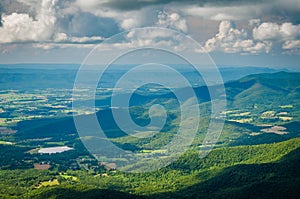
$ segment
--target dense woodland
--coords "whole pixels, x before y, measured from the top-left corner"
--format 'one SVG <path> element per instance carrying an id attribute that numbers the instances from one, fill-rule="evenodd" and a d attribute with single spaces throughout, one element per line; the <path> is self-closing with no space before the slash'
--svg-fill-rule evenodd
<path id="1" fill-rule="evenodd" d="M 250 197 L 257 197 L 264 198 L 289 196 L 289 198 L 296 198 L 299 193 L 300 173 L 298 168 L 300 161 L 300 139 L 296 138 L 290 140 L 274 144 L 269 144 L 220 148 L 212 151 L 208 156 L 203 159 L 198 158 L 198 151 L 192 150 L 188 152 L 177 161 L 167 167 L 151 173 L 146 173 L 134 174 L 111 171 L 105 171 L 105 175 L 93 174 L 88 171 L 77 170 L 79 171 L 66 170 L 67 175 L 76 177 L 76 179 L 66 178 L 57 170 L 43 171 L 39 171 L 25 168 L 3 169 L 0 172 L 0 192 L 2 197 L 15 197 L 24 196 L 40 198 L 48 197 L 61 198 L 80 198 L 84 196 L 88 198 L 99 197 L 109 198 L 120 197 L 130 198 L 139 197 L 161 198 L 188 197 L 192 198 L 197 197 L 212 197 L 220 198 L 237 197 L 241 198 L 245 194 Z M 38 187 L 41 182 L 49 181 L 58 179 L 59 185 L 51 186 Z"/>

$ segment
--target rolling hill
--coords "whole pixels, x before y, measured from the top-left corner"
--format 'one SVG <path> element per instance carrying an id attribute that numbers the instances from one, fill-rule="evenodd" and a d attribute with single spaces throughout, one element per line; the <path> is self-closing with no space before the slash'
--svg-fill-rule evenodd
<path id="1" fill-rule="evenodd" d="M 300 97 L 300 73 L 296 73 L 278 72 L 280 73 L 250 75 L 239 80 L 226 83 L 225 85 L 227 96 L 228 110 L 237 110 L 242 112 L 251 111 L 251 117 L 256 120 L 251 123 L 241 123 L 234 120 L 226 121 L 222 137 L 220 138 L 223 143 L 229 140 L 236 140 L 230 145 L 270 143 L 277 141 L 282 141 L 299 136 L 299 131 L 295 126 L 299 125 Z M 178 104 L 174 95 L 168 93 L 157 95 L 154 94 L 150 96 L 146 96 L 138 94 L 133 95 L 131 100 L 132 106 L 130 110 L 134 120 L 141 125 L 146 125 L 149 121 L 147 107 L 159 102 L 170 109 L 167 123 L 163 130 L 164 134 L 159 134 L 158 136 L 164 144 L 166 139 L 170 139 L 172 132 L 176 132 L 178 114 L 176 110 Z M 72 117 L 64 117 L 66 118 L 43 119 L 20 122 L 16 128 L 18 131 L 16 138 L 20 140 L 27 138 L 44 138 L 51 137 L 55 140 L 60 139 L 67 139 L 66 134 L 76 134 L 76 129 Z M 127 136 L 120 129 L 114 120 L 110 108 L 97 112 L 98 119 L 103 129 L 109 138 L 115 138 Z M 256 136 L 249 136 L 253 132 L 258 132 L 265 127 L 255 126 L 263 122 L 270 122 L 282 125 L 291 133 L 282 135 L 270 134 L 263 134 Z M 274 110 L 276 112 L 287 111 L 279 106 L 292 105 L 289 109 L 289 114 L 293 116 L 293 121 L 280 121 L 278 118 L 274 119 L 265 119 L 265 121 L 260 118 L 265 111 Z M 199 87 L 194 89 L 202 102 L 200 105 L 203 111 L 207 107 L 206 115 L 209 113 L 209 95 L 207 87 Z M 199 137 L 202 137 L 201 132 L 206 131 L 208 118 L 204 113 L 200 127 Z M 137 145 L 138 149 L 142 147 L 141 143 L 135 139 L 124 139 L 120 142 L 129 142 L 129 144 Z M 95 102 L 101 104 L 107 104 L 109 100 Z M 118 111 L 123 112 L 122 107 Z M 226 115 L 229 119 L 231 115 Z M 201 140 L 197 144 L 201 143 Z"/>
<path id="2" fill-rule="evenodd" d="M 72 174 L 78 177 L 79 182 L 74 182 L 62 181 L 60 185 L 52 187 L 45 187 L 40 189 L 30 188 L 27 194 L 33 198 L 114 198 L 118 197 L 131 198 L 242 198 L 297 198 L 299 195 L 300 171 L 299 173 L 300 155 L 299 157 L 300 142 L 299 138 L 273 144 L 258 145 L 248 146 L 228 147 L 213 150 L 208 156 L 203 159 L 199 159 L 197 155 L 197 151 L 189 151 L 177 161 L 171 165 L 158 171 L 150 173 L 133 174 L 117 172 L 115 173 L 109 173 L 109 177 L 93 176 L 85 172 L 73 172 Z M 6 179 L 1 177 L 0 185 L 2 190 L 9 189 L 22 174 L 13 176 L 11 171 L 0 171 L 0 176 L 6 175 L 11 177 Z M 36 172 L 29 170 L 27 173 L 27 178 L 40 178 Z M 0 191 L 0 195 L 4 197 L 9 197 L 6 193 Z M 49 176 L 55 177 L 55 172 L 48 172 Z M 14 172 L 22 172 L 17 170 Z"/>

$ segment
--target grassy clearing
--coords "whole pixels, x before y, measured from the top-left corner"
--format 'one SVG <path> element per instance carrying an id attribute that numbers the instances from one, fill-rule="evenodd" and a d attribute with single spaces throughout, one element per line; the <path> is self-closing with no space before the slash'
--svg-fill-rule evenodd
<path id="1" fill-rule="evenodd" d="M 78 178 L 74 176 L 69 175 L 65 173 L 61 173 L 59 174 L 60 176 L 61 177 L 68 180 L 69 179 L 73 181 L 78 181 Z"/>
<path id="2" fill-rule="evenodd" d="M 289 133 L 285 131 L 286 129 L 285 127 L 279 126 L 273 126 L 273 127 L 265 129 L 262 129 L 261 132 L 268 133 L 274 133 L 280 135 L 288 134 Z"/>
<path id="3" fill-rule="evenodd" d="M 261 114 L 261 118 L 264 119 L 274 118 L 276 116 L 276 112 L 272 110 L 268 111 L 266 111 Z"/>
<path id="4" fill-rule="evenodd" d="M 294 118 L 293 117 L 281 116 L 280 115 L 279 119 L 285 121 L 290 121 Z"/>
<path id="5" fill-rule="evenodd" d="M 252 113 L 250 112 L 243 112 L 239 113 L 231 114 L 229 116 L 235 117 L 244 116 L 248 116 Z"/>
<path id="6" fill-rule="evenodd" d="M 251 118 L 245 118 L 243 119 L 239 119 L 233 120 L 235 119 L 229 120 L 227 121 L 229 121 L 241 123 L 250 123 L 254 120 Z"/>
<path id="7" fill-rule="evenodd" d="M 145 149 L 140 151 L 143 153 L 167 153 L 167 150 L 159 149 L 161 150 L 149 150 Z"/>
<path id="8" fill-rule="evenodd" d="M 53 179 L 55 180 L 44 181 L 46 182 L 41 182 L 39 186 L 37 187 L 40 188 L 44 186 L 46 187 L 49 186 L 54 186 L 59 185 L 59 183 L 57 179 Z"/>
<path id="9" fill-rule="evenodd" d="M 293 108 L 293 105 L 284 105 L 282 106 L 278 106 L 283 109 L 288 108 Z"/>
<path id="10" fill-rule="evenodd" d="M 11 142 L 1 141 L 0 139 L 0 145 L 12 145 L 15 144 Z"/>

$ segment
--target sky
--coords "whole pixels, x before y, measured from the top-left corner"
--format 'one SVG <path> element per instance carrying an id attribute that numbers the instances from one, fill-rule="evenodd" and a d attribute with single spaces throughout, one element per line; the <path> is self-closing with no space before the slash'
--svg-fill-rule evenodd
<path id="1" fill-rule="evenodd" d="M 202 50 L 210 54 L 215 63 L 222 66 L 257 66 L 275 68 L 299 69 L 300 57 L 300 0 L 187 0 L 183 1 L 177 0 L 0 0 L 0 7 L 1 22 L 0 27 L 0 64 L 13 63 L 81 63 L 92 49 L 100 43 L 117 34 L 127 31 L 127 36 L 133 34 L 135 28 L 152 27 L 168 28 L 187 35 L 202 45 Z M 157 42 L 153 39 L 148 41 L 140 35 L 136 35 L 135 44 L 142 46 L 147 42 Z M 118 47 L 127 48 L 122 42 Z M 146 33 L 146 35 L 153 35 L 153 33 Z"/>

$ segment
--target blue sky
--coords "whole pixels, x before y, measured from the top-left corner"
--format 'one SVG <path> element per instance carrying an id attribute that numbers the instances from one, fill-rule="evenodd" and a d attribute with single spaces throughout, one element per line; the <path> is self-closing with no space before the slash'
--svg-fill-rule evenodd
<path id="1" fill-rule="evenodd" d="M 204 50 L 209 53 L 217 65 L 256 66 L 298 69 L 300 61 L 300 0 L 256 0 L 252 1 L 238 0 L 215 0 L 211 1 L 205 0 L 188 0 L 184 1 L 174 0 L 66 0 L 1 0 L 0 5 L 1 18 L 0 35 L 0 63 L 81 63 L 90 51 L 98 44 L 110 37 L 124 31 L 130 31 L 134 28 L 149 27 L 164 27 L 179 31 L 191 37 L 201 44 Z"/>

